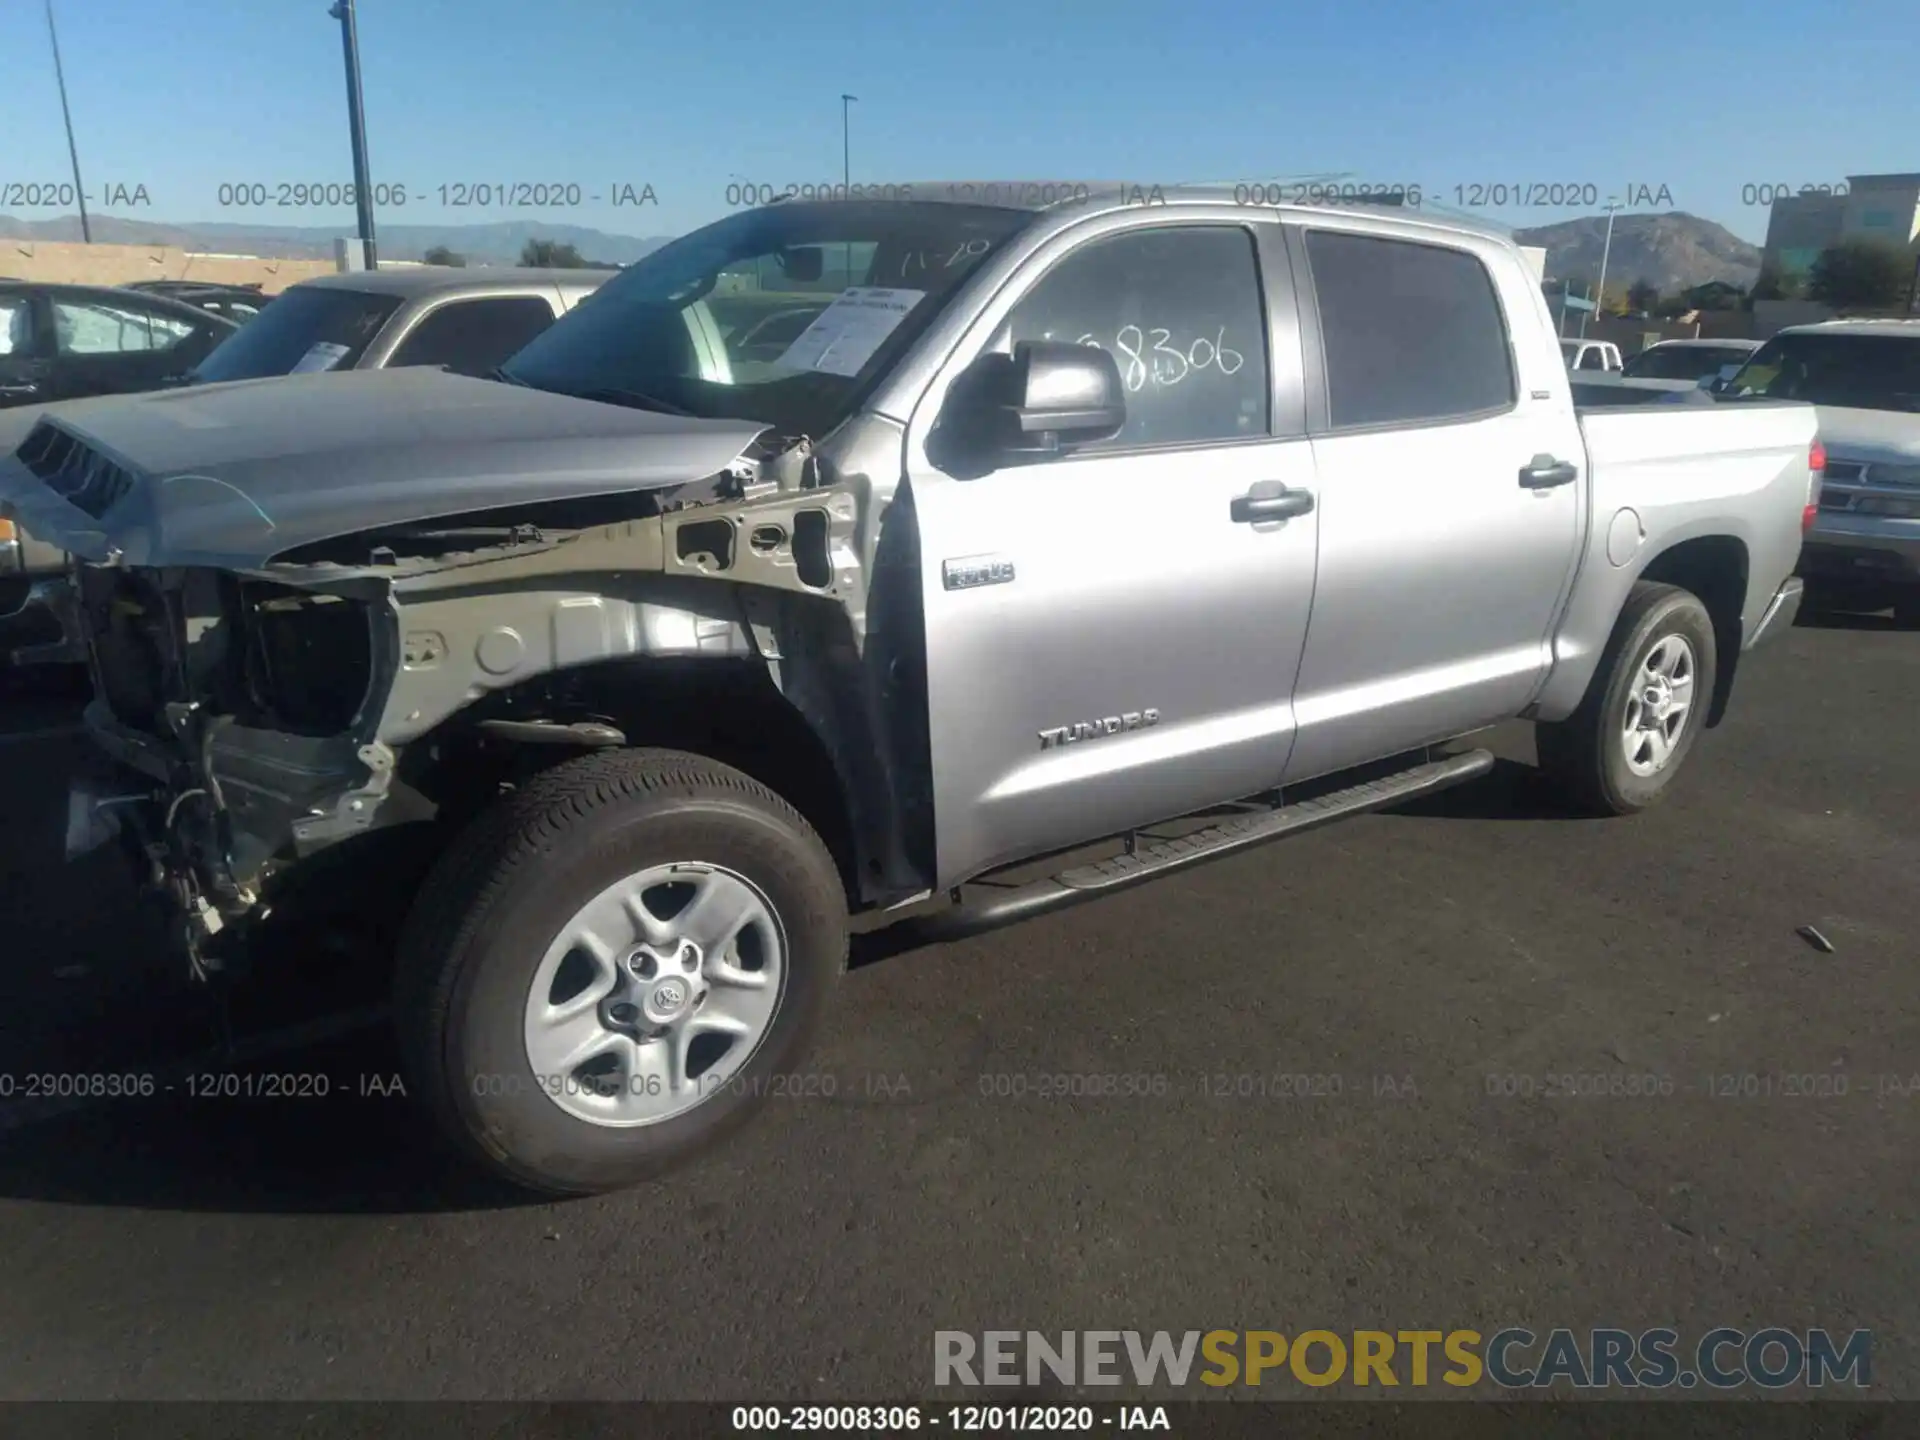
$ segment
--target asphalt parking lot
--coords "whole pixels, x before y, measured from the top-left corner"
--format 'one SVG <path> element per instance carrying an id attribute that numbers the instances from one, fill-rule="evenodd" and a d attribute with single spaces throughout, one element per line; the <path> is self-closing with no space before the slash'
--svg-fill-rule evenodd
<path id="1" fill-rule="evenodd" d="M 387 1080 L 397 1067 L 379 1028 L 353 1022 L 378 988 L 366 957 L 310 958 L 278 994 L 238 996 L 228 1020 L 259 1073 L 326 1074 L 326 1098 L 200 1099 L 184 1092 L 220 1027 L 203 995 L 185 992 L 108 857 L 59 862 L 71 706 L 12 699 L 0 743 L 0 1072 L 155 1072 L 175 1093 L 59 1111 L 0 1107 L 0 1398 L 664 1398 L 875 1400 L 928 1394 L 935 1329 L 1275 1329 L 1806 1326 L 1873 1329 L 1875 1388 L 1920 1397 L 1920 1164 L 1920 811 L 1920 637 L 1864 616 L 1803 625 L 1757 660 L 1668 806 L 1628 822 L 1566 819 L 1535 788 L 1525 728 L 1495 734 L 1503 766 L 1480 786 L 1291 841 L 1006 932 L 865 964 L 848 976 L 810 1081 L 714 1158 L 652 1189 L 562 1205 L 531 1203 L 476 1182 L 442 1157 Z M 1166 1076 L 1165 1094 L 1040 1097 L 1041 1076 Z M 1666 1077 L 1649 1095 L 1513 1093 L 1560 1075 Z M 1287 1075 L 1317 1077 L 1306 1099 L 1279 1094 Z M 1832 942 L 1827 954 L 1795 933 L 1810 924 Z"/>

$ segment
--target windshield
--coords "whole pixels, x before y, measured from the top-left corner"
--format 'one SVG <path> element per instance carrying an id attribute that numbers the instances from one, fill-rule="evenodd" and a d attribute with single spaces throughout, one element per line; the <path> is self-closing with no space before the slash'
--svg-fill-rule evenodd
<path id="1" fill-rule="evenodd" d="M 1761 347 L 1727 385 L 1730 394 L 1799 400 L 1830 406 L 1920 413 L 1920 335 L 1803 334 L 1780 334 Z"/>
<path id="2" fill-rule="evenodd" d="M 1701 346 L 1657 345 L 1632 358 L 1623 366 L 1623 375 L 1633 378 L 1694 381 L 1718 374 L 1723 367 L 1742 363 L 1752 352 L 1744 348 Z"/>
<path id="3" fill-rule="evenodd" d="M 1031 217 L 1017 210 L 925 202 L 778 205 L 741 213 L 691 233 L 637 262 L 509 359 L 501 369 L 509 379 L 539 388 L 716 418 L 757 420 L 792 434 L 823 435 L 851 413 L 871 385 L 938 313 L 963 280 Z"/>
<path id="4" fill-rule="evenodd" d="M 400 304 L 400 298 L 318 286 L 296 286 L 267 302 L 260 312 L 206 356 L 188 377 L 195 383 L 213 383 L 278 376 L 307 371 L 352 368 Z"/>

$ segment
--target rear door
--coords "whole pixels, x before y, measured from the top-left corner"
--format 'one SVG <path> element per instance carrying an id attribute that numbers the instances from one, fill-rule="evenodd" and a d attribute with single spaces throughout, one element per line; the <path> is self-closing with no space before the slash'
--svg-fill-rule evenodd
<path id="1" fill-rule="evenodd" d="M 50 299 L 55 351 L 53 387 L 61 398 L 140 392 L 157 388 L 167 379 L 185 372 L 211 348 L 212 332 L 228 328 L 209 317 L 184 315 L 147 304 L 143 296 L 129 294 L 124 300 L 56 293 Z"/>
<path id="2" fill-rule="evenodd" d="M 1288 778 L 1314 777 L 1515 716 L 1528 703 L 1550 666 L 1550 633 L 1572 575 L 1583 514 L 1585 451 L 1544 303 L 1525 271 L 1491 240 L 1406 226 L 1383 231 L 1331 218 L 1292 232 L 1310 359 L 1308 406 L 1319 487 L 1319 571 L 1294 701 L 1299 731 Z"/>
<path id="3" fill-rule="evenodd" d="M 1285 245 L 1277 226 L 1225 205 L 1176 222 L 1124 214 L 1096 218 L 1045 241 L 988 303 L 914 412 L 907 443 L 909 484 L 919 540 L 940 885 L 1009 861 L 1255 792 L 1277 783 L 1292 743 L 1291 693 L 1313 587 L 1316 515 L 1254 522 L 1236 518 L 1236 499 L 1285 487 L 1313 493 L 1313 459 L 1304 431 L 1299 344 Z M 1101 347 L 1116 356 L 1126 390 L 1128 424 L 1113 441 L 966 476 L 945 471 L 927 452 L 948 387 L 977 356 L 1043 338 Z"/>
<path id="4" fill-rule="evenodd" d="M 0 291 L 0 408 L 41 403 L 54 397 L 50 384 L 52 367 L 51 338 L 44 297 L 28 290 Z"/>

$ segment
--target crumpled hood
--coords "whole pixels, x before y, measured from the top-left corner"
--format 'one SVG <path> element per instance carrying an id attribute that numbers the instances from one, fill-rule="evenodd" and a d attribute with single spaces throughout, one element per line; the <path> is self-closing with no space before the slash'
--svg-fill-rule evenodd
<path id="1" fill-rule="evenodd" d="M 1817 407 L 1819 435 L 1831 458 L 1867 463 L 1896 464 L 1920 464 L 1920 414 L 1821 405 Z"/>
<path id="2" fill-rule="evenodd" d="M 766 427 L 755 422 L 683 418 L 426 369 L 321 373 L 107 398 L 61 406 L 46 418 L 86 448 L 56 447 L 70 467 L 43 480 L 22 458 L 38 446 L 0 458 L 0 506 L 34 535 L 96 562 L 118 552 L 125 563 L 252 569 L 293 548 L 366 530 L 505 506 L 663 488 L 704 479 L 732 463 Z"/>

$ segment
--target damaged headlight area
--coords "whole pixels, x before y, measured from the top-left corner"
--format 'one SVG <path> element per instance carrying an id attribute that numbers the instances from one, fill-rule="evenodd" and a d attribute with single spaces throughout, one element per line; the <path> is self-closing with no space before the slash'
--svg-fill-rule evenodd
<path id="1" fill-rule="evenodd" d="M 393 754 L 376 741 L 380 704 L 395 674 L 397 641 L 384 586 L 362 580 L 323 592 L 207 569 L 156 570 L 82 564 L 73 574 L 96 692 L 85 718 L 104 761 L 76 781 L 70 802 L 67 847 L 70 858 L 119 836 L 142 866 L 147 882 L 167 895 L 198 970 L 216 960 L 202 942 L 264 912 L 263 895 L 278 865 L 370 828 L 392 781 Z"/>

